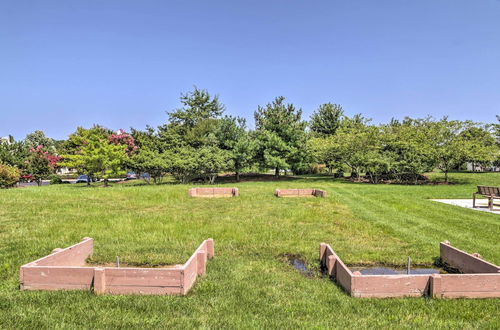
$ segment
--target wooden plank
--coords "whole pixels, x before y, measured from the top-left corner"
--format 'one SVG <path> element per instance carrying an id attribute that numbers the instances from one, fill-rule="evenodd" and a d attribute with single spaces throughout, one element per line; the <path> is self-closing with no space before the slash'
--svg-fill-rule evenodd
<path id="1" fill-rule="evenodd" d="M 212 189 L 214 188 L 196 188 L 196 192 L 198 196 L 203 195 L 213 195 L 214 190 Z"/>
<path id="2" fill-rule="evenodd" d="M 473 255 L 458 249 L 452 246 L 446 242 L 440 242 L 440 256 L 442 261 L 447 264 L 453 267 L 458 269 L 464 273 L 500 273 L 500 267 L 497 266 Z"/>
<path id="3" fill-rule="evenodd" d="M 321 242 L 320 247 L 320 263 L 322 267 L 326 268 L 327 271 L 329 275 L 335 277 L 336 275 L 336 271 L 335 269 L 337 260 L 341 260 L 340 259 L 329 245 Z"/>
<path id="4" fill-rule="evenodd" d="M 314 194 L 314 190 L 312 189 L 298 189 L 298 195 L 302 196 L 305 195 L 312 195 Z"/>
<path id="5" fill-rule="evenodd" d="M 359 298 L 393 298 L 414 297 L 421 297 L 422 295 L 421 293 L 417 292 L 408 292 L 403 294 L 397 295 L 396 295 L 392 292 L 385 292 L 369 293 L 353 291 L 351 294 L 352 297 Z"/>
<path id="6" fill-rule="evenodd" d="M 210 238 L 205 241 L 205 242 L 207 254 L 207 257 L 210 259 L 214 257 L 214 240 L 211 238 Z"/>
<path id="7" fill-rule="evenodd" d="M 193 188 L 189 189 L 189 195 L 193 197 L 231 197 L 239 195 L 239 192 L 237 188 L 236 188 L 235 188 L 213 187 L 215 188 Z"/>
<path id="8" fill-rule="evenodd" d="M 194 254 L 190 260 L 185 265 L 185 267 L 183 271 L 183 294 L 187 294 L 194 284 L 197 278 L 197 260 L 195 255 Z"/>
<path id="9" fill-rule="evenodd" d="M 182 287 L 165 287 L 155 286 L 151 287 L 145 286 L 108 286 L 106 289 L 106 293 L 111 294 L 129 294 L 152 295 L 182 295 Z"/>
<path id="10" fill-rule="evenodd" d="M 299 196 L 298 189 L 279 189 L 279 196 L 281 197 L 294 196 Z"/>
<path id="11" fill-rule="evenodd" d="M 336 258 L 335 271 L 335 278 L 338 284 L 343 287 L 346 292 L 351 293 L 352 291 L 352 279 L 353 277 L 351 272 L 348 268 L 342 261 L 340 258 Z"/>
<path id="12" fill-rule="evenodd" d="M 207 254 L 207 252 L 205 251 L 198 251 L 197 254 L 197 275 L 201 275 L 205 274 L 206 270 Z"/>
<path id="13" fill-rule="evenodd" d="M 443 293 L 441 297 L 444 298 L 500 298 L 500 292 L 497 291 L 493 292 L 484 292 L 476 291 L 478 292 L 467 291 L 465 292 L 456 291 L 452 292 L 447 292 Z"/>
<path id="14" fill-rule="evenodd" d="M 102 294 L 106 292 L 106 282 L 105 269 L 101 267 L 96 267 L 94 270 L 94 279 L 93 283 L 94 291 L 97 294 Z"/>
<path id="15" fill-rule="evenodd" d="M 327 192 L 324 190 L 315 189 L 313 193 L 314 195 L 314 196 L 318 197 L 322 197 L 323 198 L 327 197 Z"/>
<path id="16" fill-rule="evenodd" d="M 326 263 L 330 255 L 335 254 L 330 246 L 331 245 L 329 245 L 325 243 L 321 243 L 320 246 L 320 261 L 322 265 L 322 266 L 326 266 Z"/>
<path id="17" fill-rule="evenodd" d="M 443 293 L 452 292 L 496 292 L 500 293 L 500 274 L 446 274 L 441 276 L 441 289 Z"/>
<path id="18" fill-rule="evenodd" d="M 87 238 L 82 241 L 67 248 L 58 250 L 51 254 L 36 260 L 24 266 L 52 266 L 50 265 L 59 266 L 81 266 L 85 265 L 86 259 L 92 254 L 93 248 L 93 238 Z"/>
<path id="19" fill-rule="evenodd" d="M 105 286 L 145 286 L 143 287 L 152 286 L 181 286 L 181 269 L 161 269 L 147 268 L 143 269 L 137 268 L 105 268 Z"/>
<path id="20" fill-rule="evenodd" d="M 88 285 L 66 284 L 46 284 L 32 283 L 27 285 L 23 285 L 22 290 L 46 290 L 50 291 L 65 290 L 90 290 L 90 287 Z"/>
<path id="21" fill-rule="evenodd" d="M 213 188 L 213 193 L 216 194 L 228 194 L 232 196 L 233 194 L 233 188 L 215 187 L 217 188 Z"/>
<path id="22" fill-rule="evenodd" d="M 430 278 L 430 296 L 435 298 L 439 298 L 441 297 L 442 289 L 441 283 L 442 279 L 440 274 L 432 274 Z"/>
<path id="23" fill-rule="evenodd" d="M 32 287 L 35 285 L 72 285 L 83 286 L 90 290 L 94 275 L 94 269 L 89 267 L 61 267 L 42 266 L 38 267 L 23 267 L 23 287 Z"/>
<path id="24" fill-rule="evenodd" d="M 328 275 L 333 276 L 335 276 L 336 272 L 337 259 L 336 255 L 331 255 L 328 257 L 327 264 L 327 271 Z"/>
<path id="25" fill-rule="evenodd" d="M 430 281 L 430 275 L 361 275 L 352 277 L 352 292 L 357 295 L 355 296 L 386 297 L 422 296 L 428 292 Z"/>
<path id="26" fill-rule="evenodd" d="M 276 189 L 276 193 L 275 191 L 276 196 L 281 197 L 326 197 L 326 191 L 317 189 Z"/>

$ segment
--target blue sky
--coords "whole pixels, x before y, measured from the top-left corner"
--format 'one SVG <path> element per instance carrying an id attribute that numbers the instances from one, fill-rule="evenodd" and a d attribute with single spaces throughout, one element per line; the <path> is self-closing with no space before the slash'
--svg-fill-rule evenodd
<path id="1" fill-rule="evenodd" d="M 3 1 L 0 5 L 0 136 L 11 134 L 20 139 L 37 128 L 58 139 L 64 138 L 78 126 L 88 127 L 96 122 L 113 129 L 144 128 L 146 124 L 155 126 L 166 122 L 166 112 L 179 107 L 179 93 L 191 90 L 194 85 L 219 95 L 229 114 L 244 116 L 253 127 L 253 111 L 280 95 L 303 109 L 306 119 L 322 102 L 340 103 L 348 114 L 361 113 L 379 123 L 406 116 L 421 117 L 428 115 L 492 122 L 500 111 L 500 0 L 357 0 L 303 1 L 282 0 L 252 1 L 183 0 L 179 1 L 126 0 L 44 1 Z"/>

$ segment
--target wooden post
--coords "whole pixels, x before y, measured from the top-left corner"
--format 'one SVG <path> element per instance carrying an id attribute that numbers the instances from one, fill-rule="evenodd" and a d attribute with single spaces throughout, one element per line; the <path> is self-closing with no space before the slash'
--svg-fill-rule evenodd
<path id="1" fill-rule="evenodd" d="M 441 298 L 441 276 L 438 274 L 432 274 L 430 278 L 430 293 L 431 297 L 436 298 Z"/>
<path id="2" fill-rule="evenodd" d="M 336 261 L 336 257 L 333 255 L 331 255 L 328 257 L 327 266 L 328 275 L 337 277 L 336 276 L 335 271 L 334 265 L 335 266 Z"/>
<path id="3" fill-rule="evenodd" d="M 214 240 L 211 238 L 210 238 L 206 240 L 206 246 L 207 258 L 210 259 L 214 257 Z"/>
<path id="4" fill-rule="evenodd" d="M 94 270 L 94 292 L 97 294 L 104 294 L 106 289 L 105 269 L 101 267 L 96 267 Z"/>
<path id="5" fill-rule="evenodd" d="M 320 243 L 320 247 L 319 249 L 320 255 L 319 257 L 321 265 L 324 265 L 326 261 L 324 257 L 324 256 L 326 249 L 326 243 Z"/>
<path id="6" fill-rule="evenodd" d="M 203 275 L 206 271 L 207 252 L 205 251 L 199 251 L 197 254 L 196 259 L 197 257 L 197 274 L 199 275 Z"/>
<path id="7" fill-rule="evenodd" d="M 24 288 L 24 267 L 22 267 L 21 266 L 19 275 L 20 281 L 20 290 L 23 290 Z"/>

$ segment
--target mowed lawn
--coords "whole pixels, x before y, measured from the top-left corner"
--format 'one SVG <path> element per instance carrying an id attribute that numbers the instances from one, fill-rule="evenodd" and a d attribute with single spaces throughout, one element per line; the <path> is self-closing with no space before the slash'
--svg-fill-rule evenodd
<path id="1" fill-rule="evenodd" d="M 500 173 L 474 174 L 451 174 L 452 185 L 428 185 L 420 186 L 355 184 L 323 177 L 305 177 L 295 180 L 224 184 L 240 188 L 241 197 L 222 199 L 200 199 L 187 197 L 187 189 L 195 185 L 166 184 L 157 186 L 130 184 L 116 184 L 109 188 L 66 185 L 0 190 L 0 328 L 153 328 L 164 327 L 187 328 L 272 328 L 393 327 L 500 328 L 500 299 L 470 300 L 440 300 L 421 298 L 389 299 L 356 299 L 348 296 L 328 278 L 320 275 L 318 255 L 319 243 L 328 242 L 347 264 L 380 263 L 403 266 L 410 255 L 414 264 L 431 265 L 439 253 L 438 242 L 448 240 L 457 247 L 470 252 L 479 252 L 486 260 L 500 264 L 500 216 L 433 202 L 430 198 L 470 198 L 476 184 L 500 185 Z M 122 263 L 142 265 L 182 264 L 205 238 L 214 238 L 216 257 L 208 263 L 207 274 L 198 281 L 188 296 L 96 296 L 89 292 L 31 292 L 19 290 L 19 267 L 49 253 L 54 247 L 65 247 L 80 241 L 85 235 L 95 239 L 92 263 L 113 262 L 118 255 Z M 275 198 L 273 192 L 278 188 L 316 188 L 328 190 L 329 198 Z M 303 276 L 287 262 L 286 255 L 296 255 L 305 260 L 314 275 Z M 434 174 L 433 179 L 440 179 L 442 175 Z"/>

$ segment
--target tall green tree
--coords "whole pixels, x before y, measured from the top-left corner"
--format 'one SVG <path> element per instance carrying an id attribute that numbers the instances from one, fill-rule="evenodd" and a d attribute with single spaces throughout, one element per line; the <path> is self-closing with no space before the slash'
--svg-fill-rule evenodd
<path id="1" fill-rule="evenodd" d="M 492 125 L 492 129 L 494 137 L 495 138 L 498 149 L 499 151 L 500 149 L 500 115 L 498 115 L 496 116 L 497 120 L 497 123 Z M 493 163 L 494 166 L 500 167 L 500 152 L 497 152 L 496 158 L 495 159 Z"/>
<path id="2" fill-rule="evenodd" d="M 225 107 L 219 100 L 218 96 L 213 96 L 207 91 L 196 88 L 191 92 L 181 95 L 182 107 L 168 114 L 169 118 L 167 124 L 158 127 L 158 137 L 160 142 L 165 148 L 164 156 L 169 160 L 170 172 L 180 181 L 184 183 L 196 178 L 202 178 L 212 184 L 219 173 L 215 174 L 217 170 L 226 170 L 231 168 L 228 164 L 233 164 L 228 156 L 227 150 L 221 149 L 217 136 L 220 132 L 222 117 Z M 227 164 L 221 164 L 223 159 Z"/>
<path id="3" fill-rule="evenodd" d="M 38 146 L 29 150 L 29 156 L 27 157 L 26 164 L 27 164 L 26 171 L 31 174 L 39 186 L 41 185 L 43 179 L 46 179 L 49 175 L 54 173 L 60 159 L 60 157 L 53 154 L 49 151 L 42 145 L 38 145 Z"/>
<path id="4" fill-rule="evenodd" d="M 228 151 L 230 160 L 233 167 L 232 169 L 235 173 L 236 181 L 240 181 L 240 173 L 246 168 L 252 166 L 254 162 L 253 158 L 255 153 L 256 145 L 255 141 L 252 136 L 248 131 L 246 127 L 246 123 L 245 119 L 237 117 L 227 116 L 219 121 L 219 127 L 216 136 L 219 148 Z"/>
<path id="5" fill-rule="evenodd" d="M 344 112 L 342 108 L 339 104 L 325 103 L 327 104 L 323 104 L 312 114 L 310 124 L 310 128 L 314 136 L 324 136 L 333 135 L 341 125 L 342 118 L 344 117 Z"/>
<path id="6" fill-rule="evenodd" d="M 219 98 L 217 95 L 213 96 L 206 90 L 196 88 L 192 91 L 185 94 L 182 94 L 180 100 L 183 106 L 183 107 L 168 113 L 170 124 L 182 126 L 189 128 L 196 126 L 200 121 L 218 118 L 223 114 L 225 107 L 222 103 L 219 102 Z"/>
<path id="7" fill-rule="evenodd" d="M 219 121 L 226 107 L 219 101 L 218 95 L 213 96 L 206 91 L 195 87 L 193 91 L 181 95 L 181 101 L 182 107 L 171 112 L 168 112 L 168 123 L 158 128 L 159 132 L 159 136 L 163 143 L 170 148 L 189 146 L 197 148 L 208 144 L 212 145 L 216 144 L 215 135 Z"/>
<path id="8" fill-rule="evenodd" d="M 174 178 L 182 183 L 187 183 L 201 174 L 198 169 L 198 156 L 195 148 L 187 146 L 183 147 L 180 147 L 175 150 L 170 150 L 165 152 L 164 156 L 170 160 L 169 172 L 174 176 Z"/>
<path id="9" fill-rule="evenodd" d="M 460 133 L 460 137 L 463 141 L 465 148 L 465 161 L 470 162 L 474 172 L 476 169 L 477 165 L 488 166 L 498 157 L 498 147 L 495 139 L 487 127 L 480 125 L 476 125 L 465 129 L 464 131 Z"/>
<path id="10" fill-rule="evenodd" d="M 227 150 L 223 150 L 215 146 L 203 146 L 205 147 L 198 148 L 195 153 L 196 161 L 196 174 L 204 179 L 206 183 L 214 184 L 217 177 L 221 172 L 229 170 L 233 168 L 231 157 L 231 153 Z"/>
<path id="11" fill-rule="evenodd" d="M 336 159 L 349 169 L 352 177 L 359 181 L 363 172 L 370 172 L 368 166 L 371 160 L 375 160 L 370 165 L 372 175 L 378 175 L 385 163 L 388 167 L 387 158 L 380 155 L 380 135 L 379 128 L 374 126 L 357 126 L 350 128 L 342 128 L 332 137 L 329 152 L 331 158 Z M 377 165 L 377 173 L 374 172 Z"/>
<path id="12" fill-rule="evenodd" d="M 65 140 L 62 146 L 62 154 L 75 154 L 79 152 L 83 146 L 87 143 L 89 139 L 98 137 L 103 139 L 107 139 L 113 132 L 105 127 L 98 125 L 94 125 L 90 128 L 78 127 L 74 133 L 70 134 L 67 140 Z M 84 174 L 86 172 L 81 172 Z"/>
<path id="13" fill-rule="evenodd" d="M 54 153 L 56 152 L 55 145 L 56 147 L 56 141 L 53 139 L 46 136 L 44 132 L 40 130 L 36 130 L 25 137 L 25 143 L 28 148 L 31 149 L 35 148 L 41 145 L 47 150 L 49 150 Z"/>
<path id="14" fill-rule="evenodd" d="M 448 174 L 452 169 L 457 168 L 466 160 L 467 156 L 468 147 L 462 135 L 460 133 L 471 123 L 468 123 L 456 120 L 448 120 L 448 118 L 444 118 L 433 123 L 433 130 L 429 137 L 433 143 L 433 151 L 437 166 L 445 175 L 445 182 L 449 183 Z"/>
<path id="15" fill-rule="evenodd" d="M 109 178 L 114 175 L 118 175 L 123 173 L 123 166 L 126 160 L 128 146 L 113 143 L 109 140 L 110 132 L 99 126 L 95 126 L 88 130 L 79 128 L 76 133 L 70 137 L 73 153 L 64 155 L 62 165 L 77 169 L 81 173 L 87 174 L 89 178 L 98 176 L 104 178 L 104 186 L 108 186 Z"/>
<path id="16" fill-rule="evenodd" d="M 387 125 L 382 125 L 382 133 L 381 140 L 382 146 L 381 152 L 385 154 L 389 158 L 393 160 L 393 164 L 391 172 L 397 181 L 409 181 L 411 178 L 416 184 L 422 173 L 433 170 L 436 164 L 434 157 L 431 136 L 431 130 L 432 122 L 430 118 L 422 119 L 416 119 L 407 118 L 401 123 L 394 121 Z"/>
<path id="17" fill-rule="evenodd" d="M 307 160 L 307 140 L 305 130 L 306 122 L 302 121 L 302 109 L 296 109 L 293 104 L 287 104 L 284 102 L 285 98 L 280 96 L 270 103 L 263 107 L 259 106 L 254 115 L 256 124 L 257 150 L 256 156 L 262 168 L 273 168 L 275 171 L 275 176 L 278 177 L 281 169 L 296 168 L 300 168 Z"/>
<path id="18" fill-rule="evenodd" d="M 0 143 L 0 163 L 8 165 L 13 166 L 25 172 L 26 166 L 26 161 L 30 154 L 29 149 L 26 145 L 24 141 L 14 141 L 10 144 L 4 143 Z"/>
<path id="19" fill-rule="evenodd" d="M 145 175 L 145 179 L 149 184 L 151 178 L 155 184 L 161 182 L 163 177 L 170 171 L 170 160 L 166 152 L 167 148 L 163 142 L 159 139 L 158 132 L 153 128 L 148 126 L 144 131 L 133 129 L 131 135 L 133 136 L 137 150 L 126 161 L 126 166 L 140 175 L 148 173 L 149 177 Z"/>

